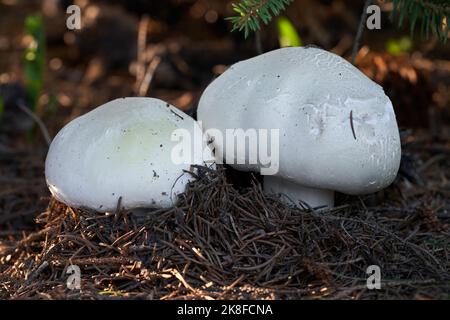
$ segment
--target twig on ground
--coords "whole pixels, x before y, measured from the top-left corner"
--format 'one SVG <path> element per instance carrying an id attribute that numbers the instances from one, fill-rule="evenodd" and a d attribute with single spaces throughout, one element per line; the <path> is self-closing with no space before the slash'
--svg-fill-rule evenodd
<path id="1" fill-rule="evenodd" d="M 45 125 L 39 117 L 33 112 L 21 101 L 19 101 L 17 105 L 21 111 L 22 111 L 33 120 L 34 120 L 40 129 L 41 132 L 48 146 L 50 146 L 52 140 Z"/>

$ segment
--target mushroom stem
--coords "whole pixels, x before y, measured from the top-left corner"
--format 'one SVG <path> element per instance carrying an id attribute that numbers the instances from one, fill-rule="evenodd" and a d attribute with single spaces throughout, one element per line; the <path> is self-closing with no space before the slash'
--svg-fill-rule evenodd
<path id="1" fill-rule="evenodd" d="M 310 207 L 314 208 L 326 206 L 331 209 L 334 205 L 334 191 L 329 190 L 306 187 L 272 175 L 266 175 L 264 178 L 264 192 L 282 194 L 287 195 L 286 202 L 293 201 L 299 207 L 299 199 L 307 203 Z"/>

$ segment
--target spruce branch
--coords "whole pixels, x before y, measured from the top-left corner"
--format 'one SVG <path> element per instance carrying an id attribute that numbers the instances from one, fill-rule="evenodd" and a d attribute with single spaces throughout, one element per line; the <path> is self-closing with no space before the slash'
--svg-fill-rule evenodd
<path id="1" fill-rule="evenodd" d="M 429 38 L 430 33 L 432 33 L 445 43 L 447 40 L 450 29 L 450 0 L 386 0 L 393 3 L 393 9 L 391 13 L 391 19 L 398 17 L 398 27 L 402 26 L 405 20 L 409 20 L 409 25 L 411 34 L 413 33 L 419 20 L 421 24 L 420 27 L 421 33 L 423 38 Z M 265 24 L 269 23 L 273 17 L 278 16 L 290 4 L 295 0 L 241 0 L 237 3 L 232 3 L 233 10 L 239 15 L 227 18 L 233 25 L 232 31 L 243 31 L 246 38 L 249 36 L 250 32 L 260 31 L 261 21 Z"/>
<path id="2" fill-rule="evenodd" d="M 448 37 L 448 33 L 450 30 L 450 0 L 391 0 L 393 3 L 393 9 L 391 13 L 391 19 L 398 17 L 398 27 L 402 27 L 406 19 L 408 19 L 411 35 L 416 28 L 418 20 L 421 20 L 420 31 L 423 38 L 428 39 L 431 33 L 438 37 L 441 41 L 446 42 Z"/>
<path id="3" fill-rule="evenodd" d="M 242 0 L 238 3 L 232 3 L 233 10 L 239 15 L 227 18 L 233 25 L 232 31 L 238 30 L 239 31 L 243 31 L 246 39 L 250 33 L 260 30 L 261 22 L 268 24 L 274 16 L 278 16 L 290 4 L 295 0 Z"/>

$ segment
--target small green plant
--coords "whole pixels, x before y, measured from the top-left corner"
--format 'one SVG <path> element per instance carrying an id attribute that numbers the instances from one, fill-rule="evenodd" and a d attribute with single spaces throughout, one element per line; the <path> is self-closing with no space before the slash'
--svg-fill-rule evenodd
<path id="1" fill-rule="evenodd" d="M 25 21 L 25 33 L 32 38 L 25 51 L 24 56 L 24 67 L 26 87 L 29 98 L 34 110 L 35 109 L 43 84 L 43 79 L 45 63 L 45 35 L 42 17 L 38 13 L 27 17 Z"/>
<path id="2" fill-rule="evenodd" d="M 280 47 L 286 47 L 301 46 L 303 45 L 301 39 L 296 30 L 295 27 L 288 18 L 285 17 L 281 17 L 277 19 L 278 36 Z"/>
<path id="3" fill-rule="evenodd" d="M 400 55 L 404 53 L 409 52 L 411 49 L 413 44 L 411 38 L 406 36 L 399 39 L 388 39 L 386 43 L 386 49 L 390 54 L 395 55 Z"/>

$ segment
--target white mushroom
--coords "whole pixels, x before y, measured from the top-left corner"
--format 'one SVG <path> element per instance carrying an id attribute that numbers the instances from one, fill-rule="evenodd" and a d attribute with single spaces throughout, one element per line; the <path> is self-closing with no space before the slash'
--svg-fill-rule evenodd
<path id="1" fill-rule="evenodd" d="M 202 138 L 201 130 L 196 121 L 186 114 L 161 100 L 149 98 L 123 98 L 109 102 L 70 122 L 58 133 L 51 145 L 47 156 L 45 170 L 48 187 L 55 198 L 71 206 L 88 208 L 103 212 L 116 209 L 120 196 L 122 208 L 171 207 L 176 199 L 176 195 L 184 191 L 192 176 L 182 170 L 191 170 L 190 165 L 203 165 Z M 190 134 L 194 143 L 200 143 L 200 148 L 185 150 L 188 161 L 181 163 L 174 162 L 172 151 L 178 144 L 176 135 L 180 129 Z M 193 131 L 200 131 L 199 135 Z"/>
<path id="2" fill-rule="evenodd" d="M 347 61 L 332 53 L 316 48 L 293 47 L 276 50 L 236 64 L 231 67 L 208 86 L 201 98 L 198 109 L 198 118 L 205 130 L 217 129 L 224 134 L 226 129 L 279 129 L 279 170 L 275 175 L 264 175 L 264 188 L 267 192 L 284 193 L 293 201 L 303 200 L 313 207 L 334 205 L 334 191 L 350 194 L 365 194 L 374 192 L 388 186 L 394 179 L 398 171 L 401 153 L 399 134 L 395 116 L 391 102 L 380 86 L 372 81 Z M 226 142 L 215 138 L 213 143 L 218 157 L 235 160 L 231 165 L 239 170 L 256 171 L 263 167 L 260 154 L 256 155 L 242 147 L 231 155 L 226 153 Z M 258 156 L 257 164 L 248 163 L 252 156 Z M 246 159 L 245 164 L 236 164 L 236 159 Z"/>

